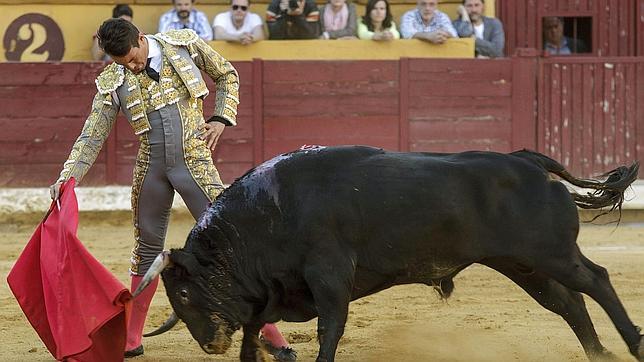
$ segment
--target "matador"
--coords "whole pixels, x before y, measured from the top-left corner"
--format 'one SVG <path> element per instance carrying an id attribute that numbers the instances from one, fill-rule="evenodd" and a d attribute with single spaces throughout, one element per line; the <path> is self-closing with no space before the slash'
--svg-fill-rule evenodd
<path id="1" fill-rule="evenodd" d="M 132 24 L 122 19 L 109 19 L 102 24 L 97 33 L 99 44 L 115 61 L 105 67 L 96 80 L 97 92 L 94 98 L 91 111 L 56 182 L 51 188 L 52 198 L 57 198 L 61 183 L 73 176 L 79 184 L 96 159 L 115 122 L 119 109 L 124 113 L 140 142 L 134 169 L 131 199 L 135 239 L 131 260 L 131 290 L 135 290 L 156 256 L 162 251 L 175 190 L 179 192 L 195 220 L 218 195 L 224 187 L 211 157 L 211 152 L 225 126 L 235 126 L 239 94 L 238 74 L 232 64 L 215 51 L 191 29 L 174 30 L 154 35 L 144 35 Z M 135 299 L 128 327 L 125 357 L 144 354 L 141 338 L 146 315 L 158 282 L 158 278 L 151 287 Z M 203 100 L 209 93 L 201 71 L 213 79 L 216 86 L 214 115 L 205 121 L 202 110 Z M 280 344 L 284 340 L 272 324 L 264 335 Z"/>

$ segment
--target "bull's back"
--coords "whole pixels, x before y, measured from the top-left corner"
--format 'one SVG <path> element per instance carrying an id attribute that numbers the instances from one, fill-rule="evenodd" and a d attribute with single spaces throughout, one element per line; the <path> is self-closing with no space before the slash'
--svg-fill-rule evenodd
<path id="1" fill-rule="evenodd" d="M 521 252 L 526 246 L 536 245 L 542 230 L 552 229 L 558 221 L 553 215 L 563 218 L 564 223 L 576 222 L 576 211 L 568 193 L 560 183 L 548 181 L 543 169 L 531 162 L 510 155 L 488 152 L 468 152 L 456 154 L 397 153 L 362 147 L 344 147 L 326 149 L 293 161 L 290 177 L 283 180 L 294 193 L 289 193 L 307 202 L 294 203 L 293 218 L 299 220 L 298 225 L 307 229 L 328 230 L 330 235 L 318 235 L 322 238 L 337 238 L 339 243 L 358 256 L 358 265 L 388 273 L 404 272 L 411 265 L 421 269 L 421 273 L 444 273 L 463 263 L 470 263 L 482 256 L 505 251 Z"/>

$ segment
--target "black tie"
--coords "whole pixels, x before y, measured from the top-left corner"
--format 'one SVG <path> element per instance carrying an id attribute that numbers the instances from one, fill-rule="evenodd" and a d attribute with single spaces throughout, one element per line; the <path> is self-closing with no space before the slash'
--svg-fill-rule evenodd
<path id="1" fill-rule="evenodd" d="M 157 71 L 150 67 L 150 63 L 152 58 L 148 58 L 147 61 L 145 69 L 146 72 L 149 77 L 157 82 L 159 82 L 159 74 Z"/>

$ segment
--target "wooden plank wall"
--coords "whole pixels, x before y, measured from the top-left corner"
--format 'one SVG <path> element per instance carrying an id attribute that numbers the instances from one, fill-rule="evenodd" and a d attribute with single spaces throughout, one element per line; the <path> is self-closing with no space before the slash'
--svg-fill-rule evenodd
<path id="1" fill-rule="evenodd" d="M 642 58 L 578 58 L 543 59 L 540 67 L 538 103 L 538 149 L 560 161 L 575 174 L 592 175 L 599 174 L 623 164 L 643 158 L 641 147 L 644 141 L 642 130 L 644 119 L 644 78 Z"/>
<path id="2" fill-rule="evenodd" d="M 0 179 L 0 186 L 41 186 L 51 184 L 58 176 L 62 163 L 66 159 L 70 146 L 76 138 L 90 109 L 91 101 L 95 91 L 94 78 L 104 65 L 95 63 L 87 64 L 78 63 L 62 65 L 58 64 L 30 64 L 8 63 L 0 65 L 0 168 L 2 175 Z M 86 184 L 104 184 L 106 179 L 107 159 L 105 149 L 99 156 L 93 168 L 86 178 Z M 105 148 L 112 147 L 111 139 Z"/>
<path id="3" fill-rule="evenodd" d="M 526 147 L 544 152 L 561 161 L 575 173 L 587 176 L 607 171 L 617 165 L 644 158 L 644 57 L 594 57 L 540 58 L 535 50 L 523 49 L 517 57 L 493 60 L 404 59 L 397 61 L 272 61 L 235 62 L 241 78 L 241 105 L 239 111 L 239 126 L 227 130 L 213 156 L 225 182 L 229 182 L 263 160 L 306 144 L 365 144 L 393 150 L 452 152 L 474 149 L 506 152 Z M 97 63 L 0 63 L 0 187 L 47 186 L 55 179 L 87 115 L 94 88 L 93 80 L 103 64 Z M 127 121 L 119 119 L 99 158 L 85 180 L 84 185 L 130 184 L 132 168 L 138 145 Z M 205 109 L 206 116 L 212 113 L 213 101 L 209 96 Z"/>
<path id="4" fill-rule="evenodd" d="M 597 19 L 595 23 L 597 27 L 595 34 L 597 38 L 596 45 L 598 50 L 596 55 L 603 56 L 632 56 L 636 55 L 635 43 L 638 36 L 636 30 L 636 4 L 640 0 L 604 0 L 597 12 Z"/>
<path id="5" fill-rule="evenodd" d="M 409 140 L 409 151 L 454 152 L 471 149 L 507 152 L 512 149 L 512 59 L 486 60 L 442 60 L 410 59 L 409 64 L 409 99 L 408 104 Z"/>
<path id="6" fill-rule="evenodd" d="M 638 0 L 637 8 L 635 13 L 636 25 L 637 39 L 636 43 L 637 45 L 637 49 L 636 56 L 644 56 L 644 0 Z"/>
<path id="7" fill-rule="evenodd" d="M 593 44 L 597 56 L 630 56 L 641 55 L 644 39 L 644 20 L 641 16 L 644 12 L 644 0 L 497 0 L 497 15 L 504 24 L 506 36 L 506 54 L 513 55 L 517 48 L 532 48 L 541 49 L 542 37 L 541 19 L 546 16 L 581 17 L 594 17 L 593 28 Z"/>
<path id="8" fill-rule="evenodd" d="M 345 144 L 358 144 L 371 145 L 391 149 L 398 149 L 398 91 L 398 61 L 264 61 L 263 105 L 264 158 L 269 158 L 275 155 L 298 148 L 306 144 L 338 145 Z"/>

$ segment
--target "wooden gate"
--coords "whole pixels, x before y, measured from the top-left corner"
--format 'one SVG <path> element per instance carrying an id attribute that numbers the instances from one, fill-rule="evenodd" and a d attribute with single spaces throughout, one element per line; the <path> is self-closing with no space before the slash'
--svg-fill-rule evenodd
<path id="1" fill-rule="evenodd" d="M 592 175 L 604 172 L 622 164 L 638 159 L 643 159 L 644 125 L 644 61 L 642 57 L 596 58 L 559 58 L 540 58 L 538 82 L 538 129 L 537 134 L 538 150 L 547 154 L 560 161 L 575 174 Z"/>

